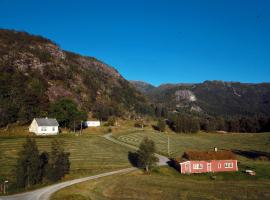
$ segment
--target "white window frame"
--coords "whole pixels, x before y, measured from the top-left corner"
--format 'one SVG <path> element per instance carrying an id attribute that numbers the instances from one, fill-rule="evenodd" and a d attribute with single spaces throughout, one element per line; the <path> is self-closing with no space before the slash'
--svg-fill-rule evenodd
<path id="1" fill-rule="evenodd" d="M 224 162 L 224 167 L 227 168 L 233 168 L 233 162 L 226 162 L 225 164 Z"/>
<path id="2" fill-rule="evenodd" d="M 220 170 L 221 166 L 221 163 L 218 163 L 218 167 Z"/>
<path id="3" fill-rule="evenodd" d="M 203 164 L 199 163 L 195 163 L 197 164 L 193 164 L 193 169 L 203 169 Z"/>

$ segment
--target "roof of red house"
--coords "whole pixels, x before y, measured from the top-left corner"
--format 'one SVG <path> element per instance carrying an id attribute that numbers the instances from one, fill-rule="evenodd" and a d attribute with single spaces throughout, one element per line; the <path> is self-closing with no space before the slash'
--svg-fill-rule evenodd
<path id="1" fill-rule="evenodd" d="M 230 151 L 224 150 L 222 151 L 188 151 L 183 154 L 183 158 L 189 160 L 232 160 L 236 159 L 236 158 L 235 154 Z"/>

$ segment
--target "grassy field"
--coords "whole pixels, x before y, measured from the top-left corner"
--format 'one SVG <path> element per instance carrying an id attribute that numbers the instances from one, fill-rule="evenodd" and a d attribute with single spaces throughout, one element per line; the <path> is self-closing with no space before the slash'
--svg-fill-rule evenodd
<path id="1" fill-rule="evenodd" d="M 166 167 L 160 168 L 150 175 L 145 175 L 140 171 L 125 175 L 108 177 L 75 185 L 57 192 L 53 197 L 52 200 L 64 199 L 68 200 L 99 199 L 209 199 L 270 199 L 270 164 L 269 160 L 270 146 L 270 133 L 245 134 L 247 133 L 230 134 L 205 133 L 191 134 L 186 134 L 162 133 L 152 130 L 150 125 L 143 130 L 133 127 L 132 121 L 128 126 L 118 126 L 112 128 L 113 137 L 123 142 L 138 146 L 142 139 L 146 136 L 155 141 L 159 153 L 167 155 L 167 147 L 168 135 L 170 139 L 170 156 L 175 157 L 180 157 L 185 150 L 210 150 L 214 147 L 221 149 L 229 149 L 238 151 L 240 171 L 236 173 L 223 173 L 215 174 L 215 180 L 214 181 L 211 174 L 184 176 L 172 168 Z M 71 153 L 71 173 L 64 179 L 70 179 L 122 168 L 129 167 L 128 154 L 129 149 L 113 143 L 102 138 L 101 135 L 108 132 L 109 127 L 103 127 L 97 130 L 87 129 L 83 131 L 83 135 L 79 136 L 72 134 L 64 134 L 57 137 L 63 141 L 65 149 Z M 0 136 L 0 178 L 6 177 L 10 180 L 14 179 L 14 171 L 16 162 L 17 154 L 25 140 L 25 136 L 16 136 L 16 131 L 8 136 Z M 49 151 L 51 142 L 54 137 L 35 137 L 40 151 Z M 257 174 L 254 178 L 246 175 L 242 171 L 248 168 L 254 169 Z"/>
<path id="2" fill-rule="evenodd" d="M 270 181 L 261 177 L 248 177 L 241 173 L 231 173 L 217 174 L 215 180 L 211 179 L 211 174 L 197 175 L 187 176 L 189 175 L 182 175 L 171 168 L 167 167 L 163 167 L 149 175 L 146 175 L 139 171 L 124 175 L 108 177 L 71 186 L 59 191 L 52 196 L 51 200 L 88 200 L 93 199 L 98 200 L 111 199 L 130 199 L 128 200 L 146 199 L 150 200 L 157 199 L 163 199 L 172 200 L 177 199 L 200 200 L 207 199 L 211 200 L 226 199 L 239 199 L 262 200 L 270 198 Z"/>
<path id="3" fill-rule="evenodd" d="M 167 134 L 154 131 L 147 130 L 143 131 L 135 130 L 126 134 L 114 134 L 114 137 L 123 142 L 137 146 L 138 146 L 144 137 L 147 137 L 151 139 L 155 142 L 158 152 L 165 155 L 168 155 L 168 136 L 170 143 L 170 156 L 181 156 L 184 151 L 191 150 L 213 150 L 214 147 L 218 147 L 218 149 L 230 149 L 248 151 L 250 150 L 255 151 L 259 151 L 270 152 L 270 133 L 236 133 L 232 134 L 232 133 L 227 134 L 209 133 L 187 134 L 179 134 L 171 133 Z"/>
<path id="4" fill-rule="evenodd" d="M 166 134 L 153 131 L 149 129 L 143 131 L 138 129 L 134 129 L 124 132 L 117 132 L 113 133 L 114 137 L 123 142 L 138 146 L 142 139 L 146 136 L 155 141 L 158 152 L 167 155 L 167 138 L 170 137 L 170 147 L 172 156 L 181 156 L 184 151 L 193 149 L 202 150 L 208 150 L 216 146 L 220 149 L 233 149 L 243 153 L 238 155 L 240 172 L 208 174 L 188 175 L 182 175 L 174 169 L 169 167 L 164 167 L 157 169 L 150 175 L 146 175 L 139 171 L 125 175 L 108 177 L 75 185 L 59 191 L 52 196 L 52 200 L 58 200 L 62 199 L 69 200 L 84 200 L 95 199 L 99 200 L 108 199 L 198 199 L 244 199 L 257 200 L 270 199 L 270 164 L 268 157 L 262 156 L 264 153 L 269 157 L 270 147 L 269 143 L 270 139 L 270 133 L 250 134 L 220 134 L 210 133 L 188 134 Z M 248 168 L 256 170 L 256 176 L 249 176 L 242 172 Z M 250 152 L 256 153 L 250 156 Z"/>
<path id="5" fill-rule="evenodd" d="M 86 136 L 65 136 L 57 137 L 62 140 L 66 151 L 70 151 L 71 169 L 71 173 L 65 178 L 67 179 L 84 176 L 91 174 L 95 174 L 101 172 L 128 167 L 130 166 L 127 156 L 128 150 L 122 146 L 118 145 L 106 140 L 98 135 L 90 135 Z M 19 152 L 22 147 L 22 145 L 25 141 L 25 137 L 0 137 L 0 178 L 3 177 L 7 178 L 10 180 L 14 179 L 14 172 L 18 150 Z M 50 151 L 51 140 L 52 141 L 54 137 L 35 137 L 40 151 Z"/>

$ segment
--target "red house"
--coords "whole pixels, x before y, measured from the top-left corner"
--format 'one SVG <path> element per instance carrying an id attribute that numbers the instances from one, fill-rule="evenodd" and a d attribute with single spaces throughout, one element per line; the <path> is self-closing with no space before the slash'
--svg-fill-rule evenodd
<path id="1" fill-rule="evenodd" d="M 192 151 L 186 152 L 184 153 L 182 161 L 178 162 L 180 161 L 175 160 L 176 164 L 177 164 L 179 169 L 182 174 L 200 173 L 213 172 L 223 172 L 234 171 L 238 171 L 237 161 L 235 155 L 230 151 L 219 151 L 215 150 L 217 151 L 203 151 L 205 152 L 197 151 Z"/>

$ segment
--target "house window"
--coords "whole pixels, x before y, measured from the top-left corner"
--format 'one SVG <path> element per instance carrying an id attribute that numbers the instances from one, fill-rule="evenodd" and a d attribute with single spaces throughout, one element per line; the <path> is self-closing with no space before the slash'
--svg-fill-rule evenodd
<path id="1" fill-rule="evenodd" d="M 203 165 L 201 164 L 193 164 L 193 169 L 203 169 Z"/>
<path id="2" fill-rule="evenodd" d="M 218 168 L 221 168 L 221 163 L 218 163 Z"/>
<path id="3" fill-rule="evenodd" d="M 231 163 L 225 163 L 224 166 L 226 168 L 233 168 L 233 163 L 229 162 Z"/>
<path id="4" fill-rule="evenodd" d="M 55 127 L 54 128 L 53 126 L 52 131 L 55 131 Z"/>
<path id="5" fill-rule="evenodd" d="M 41 131 L 47 131 L 46 127 L 41 127 Z"/>

